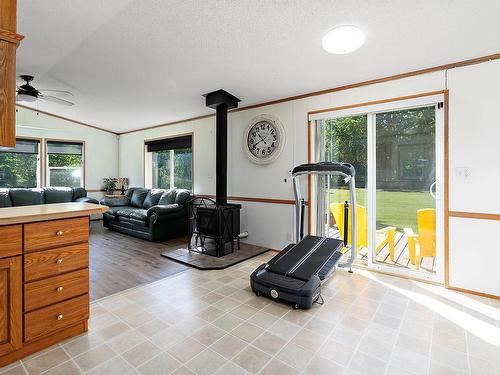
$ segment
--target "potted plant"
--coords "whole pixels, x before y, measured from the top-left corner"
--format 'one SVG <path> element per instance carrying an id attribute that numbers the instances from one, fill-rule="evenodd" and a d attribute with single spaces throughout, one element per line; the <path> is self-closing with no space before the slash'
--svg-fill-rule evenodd
<path id="1" fill-rule="evenodd" d="M 109 177 L 110 178 L 103 178 L 103 186 L 108 195 L 114 194 L 113 193 L 116 188 L 118 180 L 117 178 L 113 178 Z"/>

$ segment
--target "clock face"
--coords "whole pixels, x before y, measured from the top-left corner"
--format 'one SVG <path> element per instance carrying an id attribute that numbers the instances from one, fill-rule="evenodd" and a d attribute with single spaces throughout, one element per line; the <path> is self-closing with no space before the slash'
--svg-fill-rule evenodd
<path id="1" fill-rule="evenodd" d="M 247 147 L 249 151 L 254 157 L 262 160 L 270 158 L 280 147 L 281 139 L 281 135 L 277 127 L 272 121 L 266 120 L 262 120 L 255 123 L 249 130 L 247 138 Z"/>

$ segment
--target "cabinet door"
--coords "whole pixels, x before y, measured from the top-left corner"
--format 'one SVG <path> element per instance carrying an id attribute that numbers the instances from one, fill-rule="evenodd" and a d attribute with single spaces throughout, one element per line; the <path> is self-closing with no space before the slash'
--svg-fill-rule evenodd
<path id="1" fill-rule="evenodd" d="M 21 347 L 22 341 L 22 267 L 21 256 L 8 258 L 0 259 L 0 355 L 3 355 Z"/>

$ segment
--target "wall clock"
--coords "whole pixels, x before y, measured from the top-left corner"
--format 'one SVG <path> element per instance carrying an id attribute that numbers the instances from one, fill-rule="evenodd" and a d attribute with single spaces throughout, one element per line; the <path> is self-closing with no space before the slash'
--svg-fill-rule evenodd
<path id="1" fill-rule="evenodd" d="M 271 115 L 260 115 L 251 120 L 244 134 L 243 141 L 243 148 L 248 158 L 253 162 L 257 164 L 266 164 L 270 163 L 278 158 L 283 149 L 285 141 L 285 131 L 279 119 Z"/>

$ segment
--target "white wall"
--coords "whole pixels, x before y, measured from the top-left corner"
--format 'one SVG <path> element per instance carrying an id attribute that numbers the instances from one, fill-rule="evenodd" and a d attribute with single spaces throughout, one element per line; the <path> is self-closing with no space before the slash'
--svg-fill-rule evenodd
<path id="1" fill-rule="evenodd" d="M 85 141 L 85 188 L 88 190 L 94 190 L 101 189 L 103 177 L 118 177 L 118 137 L 114 134 L 85 126 L 69 121 L 43 114 L 38 114 L 34 111 L 19 107 L 16 116 L 16 135 L 19 137 L 25 136 L 41 138 Z M 99 192 L 89 192 L 88 195 L 99 199 L 103 194 Z"/>
<path id="2" fill-rule="evenodd" d="M 449 123 L 449 156 L 450 176 L 449 205 L 450 211 L 457 211 L 496 214 L 500 214 L 500 118 L 497 113 L 500 102 L 500 92 L 496 86 L 500 77 L 500 61 L 497 60 L 449 71 L 450 108 Z M 449 225 L 450 240 L 449 247 L 449 261 L 450 285 L 457 287 L 500 296 L 500 276 L 498 269 L 500 262 L 500 245 L 495 236 L 500 232 L 500 221 L 486 220 L 479 220 L 468 218 L 450 218 Z M 458 173 L 464 167 L 469 169 L 470 175 L 466 177 Z"/>
<path id="3" fill-rule="evenodd" d="M 495 235 L 500 233 L 500 221 L 494 220 L 485 220 L 451 217 L 449 223 L 449 231 L 450 241 L 449 245 L 450 259 L 449 263 L 450 285 L 454 287 L 500 296 L 500 276 L 498 271 L 498 267 L 500 263 L 500 247 Z"/>

